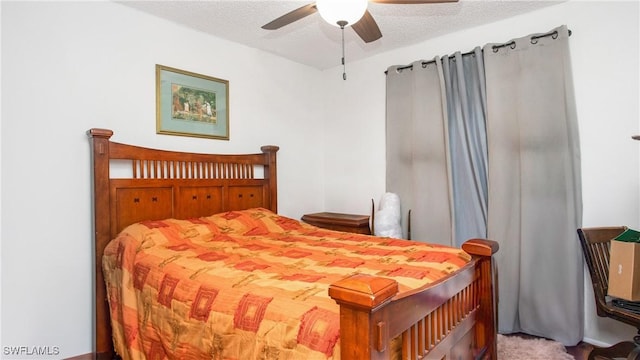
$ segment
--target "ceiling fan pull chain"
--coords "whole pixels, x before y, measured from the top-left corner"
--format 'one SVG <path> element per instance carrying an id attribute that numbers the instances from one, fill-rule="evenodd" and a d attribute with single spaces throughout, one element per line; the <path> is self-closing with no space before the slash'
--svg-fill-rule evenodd
<path id="1" fill-rule="evenodd" d="M 346 73 L 345 54 L 344 32 L 344 27 L 346 24 L 347 23 L 338 22 L 339 26 L 340 25 L 342 33 L 342 59 L 341 59 L 343 67 L 343 80 L 346 80 L 347 78 Z"/>

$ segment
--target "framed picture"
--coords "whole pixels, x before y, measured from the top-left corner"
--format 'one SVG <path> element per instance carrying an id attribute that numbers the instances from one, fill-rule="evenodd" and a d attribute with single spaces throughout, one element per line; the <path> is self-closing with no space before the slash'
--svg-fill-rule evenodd
<path id="1" fill-rule="evenodd" d="M 228 93 L 229 81 L 160 65 L 156 65 L 156 94 L 157 134 L 164 134 L 229 140 L 229 98 Z"/>

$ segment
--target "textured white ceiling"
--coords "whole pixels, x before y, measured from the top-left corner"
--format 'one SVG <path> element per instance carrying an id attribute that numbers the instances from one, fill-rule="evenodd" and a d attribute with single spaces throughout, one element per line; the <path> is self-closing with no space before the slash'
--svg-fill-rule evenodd
<path id="1" fill-rule="evenodd" d="M 262 30 L 261 26 L 286 13 L 311 2 L 303 0 L 292 1 L 266 0 L 257 1 L 245 0 L 170 1 L 126 0 L 115 2 L 215 36 L 269 52 L 322 70 L 340 65 L 341 51 L 341 29 L 325 23 L 317 13 L 309 16 L 277 30 Z M 345 48 L 347 62 L 364 58 L 380 53 L 421 42 L 434 37 L 510 17 L 560 3 L 567 0 L 501 0 L 460 0 L 456 3 L 392 5 L 369 2 L 369 11 L 377 22 L 383 35 L 382 39 L 366 44 L 349 28 L 345 29 Z"/>

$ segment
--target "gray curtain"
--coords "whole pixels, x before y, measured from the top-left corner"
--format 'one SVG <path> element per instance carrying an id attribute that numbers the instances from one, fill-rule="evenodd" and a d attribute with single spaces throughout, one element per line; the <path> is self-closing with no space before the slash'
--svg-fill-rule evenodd
<path id="1" fill-rule="evenodd" d="M 501 243 L 497 258 L 499 270 L 499 329 L 501 333 L 522 332 L 549 337 L 571 346 L 583 338 L 583 265 L 575 231 L 581 224 L 582 214 L 578 133 L 568 46 L 568 29 L 563 25 L 549 33 L 532 35 L 503 44 L 489 44 L 469 54 L 460 54 L 426 63 L 421 61 L 405 66 L 391 66 L 387 73 L 387 191 L 399 193 L 404 211 L 412 209 L 412 238 L 438 243 L 458 245 L 468 238 L 486 236 Z"/>
<path id="2" fill-rule="evenodd" d="M 500 274 L 499 330 L 504 333 L 520 332 L 549 337 L 569 345 L 575 344 L 583 338 L 583 262 L 575 231 L 581 224 L 582 215 L 579 142 L 568 41 L 568 29 L 563 26 L 552 30 L 553 36 L 538 37 L 534 35 L 516 39 L 501 47 L 496 44 L 487 44 L 484 49 L 487 96 L 487 129 L 488 133 L 489 179 L 488 237 L 500 242 L 497 261 Z"/>
<path id="3" fill-rule="evenodd" d="M 448 112 L 449 142 L 449 149 L 452 175 L 451 177 L 454 206 L 454 246 L 461 246 L 463 242 L 471 238 L 487 236 L 487 153 L 486 130 L 486 101 L 484 68 L 482 50 L 478 47 L 473 51 L 463 56 L 459 51 L 452 56 L 443 58 L 442 62 Z"/>
<path id="4" fill-rule="evenodd" d="M 440 66 L 433 62 L 418 61 L 409 66 L 394 66 L 387 69 L 386 138 L 386 184 L 388 191 L 398 194 L 401 200 L 403 236 L 407 238 L 407 214 L 411 209 L 411 239 L 426 241 L 448 245 L 452 245 L 451 204 L 448 158 L 448 139 L 446 121 L 446 107 L 444 89 Z"/>
<path id="5" fill-rule="evenodd" d="M 478 47 L 473 51 L 464 55 L 458 52 L 451 56 L 437 57 L 431 61 L 418 61 L 408 66 L 392 66 L 387 71 L 387 190 L 399 194 L 403 210 L 403 229 L 407 229 L 407 213 L 411 209 L 411 239 L 459 246 L 467 239 L 475 237 L 486 237 L 487 209 L 487 155 L 485 113 L 486 101 L 482 49 Z"/>

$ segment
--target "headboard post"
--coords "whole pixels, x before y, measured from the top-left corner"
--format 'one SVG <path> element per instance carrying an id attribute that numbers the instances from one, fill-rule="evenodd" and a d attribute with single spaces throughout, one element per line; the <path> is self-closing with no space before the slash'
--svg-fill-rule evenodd
<path id="1" fill-rule="evenodd" d="M 270 210 L 277 213 L 277 174 L 276 157 L 276 153 L 279 149 L 279 147 L 274 145 L 266 145 L 261 147 L 261 150 L 266 156 L 265 170 L 264 177 L 269 180 L 269 186 L 270 192 L 269 196 L 270 202 Z"/>
<path id="2" fill-rule="evenodd" d="M 93 184 L 94 214 L 95 258 L 95 297 L 104 301 L 96 301 L 95 318 L 95 352 L 97 359 L 110 358 L 113 351 L 107 297 L 101 262 L 104 249 L 110 240 L 110 218 L 109 179 L 109 140 L 114 133 L 110 130 L 93 128 L 86 132 L 91 140 L 92 148 Z"/>

